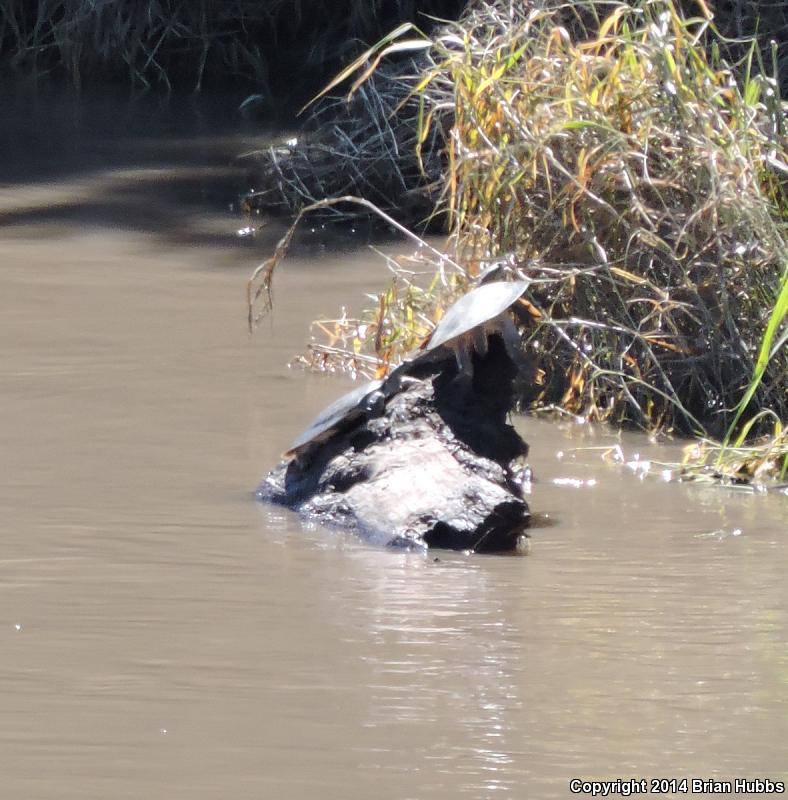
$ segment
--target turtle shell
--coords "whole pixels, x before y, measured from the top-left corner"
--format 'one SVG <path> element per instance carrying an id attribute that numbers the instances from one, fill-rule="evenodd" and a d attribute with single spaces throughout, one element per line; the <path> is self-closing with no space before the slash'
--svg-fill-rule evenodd
<path id="1" fill-rule="evenodd" d="M 490 321 L 502 313 L 518 300 L 530 284 L 528 280 L 512 281 L 496 281 L 479 286 L 456 301 L 446 312 L 432 333 L 424 348 L 425 352 L 432 351 L 471 331 L 478 326 Z"/>
<path id="2" fill-rule="evenodd" d="M 307 445 L 315 441 L 345 421 L 349 421 L 356 413 L 361 414 L 365 411 L 364 402 L 371 394 L 379 389 L 382 384 L 382 380 L 373 380 L 355 388 L 336 400 L 322 411 L 318 415 L 301 435 L 294 441 L 289 450 L 285 453 L 286 458 L 292 456 Z"/>

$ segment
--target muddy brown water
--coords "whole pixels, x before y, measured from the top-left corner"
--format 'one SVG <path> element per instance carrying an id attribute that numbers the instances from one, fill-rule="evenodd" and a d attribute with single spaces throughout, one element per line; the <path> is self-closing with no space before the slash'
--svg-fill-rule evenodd
<path id="1" fill-rule="evenodd" d="M 305 340 L 308 320 L 348 305 L 357 310 L 386 277 L 378 257 L 349 238 L 346 249 L 303 246 L 278 276 L 275 314 L 252 339 L 245 330 L 244 283 L 266 247 L 240 243 L 233 233 L 244 223 L 226 210 L 239 175 L 222 167 L 247 141 L 229 116 L 209 129 L 187 122 L 175 132 L 155 116 L 137 130 L 81 123 L 48 130 L 32 112 L 5 140 L 36 130 L 31 152 L 6 150 L 0 196 L 0 508 L 0 798 L 397 798 L 568 797 L 570 778 L 788 779 L 788 499 L 666 483 L 602 458 L 603 450 L 619 444 L 628 460 L 675 460 L 681 444 L 655 445 L 636 435 L 520 418 L 538 481 L 532 486 L 531 507 L 549 522 L 533 530 L 533 555 L 523 558 L 392 552 L 299 521 L 291 512 L 254 503 L 253 487 L 316 411 L 348 387 L 347 379 L 305 374 L 286 365 Z M 50 157 L 66 141 L 69 158 Z"/>

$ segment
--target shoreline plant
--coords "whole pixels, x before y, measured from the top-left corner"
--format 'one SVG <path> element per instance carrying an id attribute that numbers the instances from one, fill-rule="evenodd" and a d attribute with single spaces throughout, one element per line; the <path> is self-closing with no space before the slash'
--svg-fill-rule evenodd
<path id="1" fill-rule="evenodd" d="M 428 39 L 417 39 L 384 47 L 386 40 L 363 54 L 329 86 L 339 83 L 341 77 L 365 66 L 369 69 L 345 97 L 319 96 L 308 105 L 309 112 L 296 138 L 247 154 L 247 163 L 251 163 L 257 188 L 243 199 L 248 209 L 260 213 L 292 216 L 326 198 L 347 195 L 362 196 L 382 210 L 417 227 L 420 221 L 429 219 L 439 198 L 445 166 L 444 159 L 445 131 L 438 123 L 426 132 L 427 142 L 421 140 L 420 120 L 421 102 L 412 92 L 429 61 L 411 53 L 431 47 Z M 360 206 L 333 204 L 327 207 L 316 206 L 312 214 L 336 221 L 354 220 L 367 213 Z M 367 65 L 367 58 L 401 53 L 397 61 L 382 64 L 374 70 Z M 413 26 L 404 24 L 397 31 L 413 30 Z M 419 147 L 425 155 L 418 158 Z"/>
<path id="2" fill-rule="evenodd" d="M 448 200 L 458 261 L 466 264 L 503 258 L 535 282 L 530 299 L 537 312 L 528 335 L 546 378 L 541 402 L 560 402 L 565 409 L 588 418 L 721 438 L 733 421 L 736 406 L 746 392 L 786 271 L 785 181 L 784 140 L 777 147 L 781 117 L 774 85 L 753 76 L 740 91 L 730 69 L 710 61 L 704 39 L 711 21 L 703 17 L 685 20 L 671 1 L 605 5 L 609 12 L 595 31 L 570 34 L 566 5 L 534 7 L 514 19 L 510 3 L 486 3 L 462 22 L 462 38 L 451 33 L 436 42 L 437 66 L 419 88 L 434 95 L 436 85 L 455 96 L 455 122 L 449 147 Z M 788 347 L 767 358 L 748 403 L 750 414 L 769 407 L 780 420 L 788 417 Z"/>
<path id="3" fill-rule="evenodd" d="M 413 92 L 420 103 L 420 141 L 427 141 L 436 118 L 449 108 L 454 122 L 448 130 L 443 202 L 450 221 L 451 270 L 431 255 L 415 267 L 390 264 L 396 276 L 376 307 L 357 327 L 346 326 L 349 354 L 373 350 L 380 370 L 395 362 L 449 302 L 490 265 L 533 281 L 521 310 L 527 350 L 542 380 L 522 393 L 524 407 L 555 407 L 584 418 L 718 441 L 698 455 L 695 473 L 743 480 L 786 479 L 788 452 L 784 431 L 788 417 L 788 246 L 788 165 L 784 113 L 776 80 L 754 71 L 755 48 L 737 78 L 715 46 L 713 19 L 703 3 L 697 16 L 685 17 L 674 0 L 543 2 L 516 4 L 496 0 L 475 4 L 458 23 L 449 25 L 431 38 L 431 63 Z"/>
<path id="4" fill-rule="evenodd" d="M 0 74 L 33 79 L 34 83 L 46 78 L 65 79 L 77 88 L 102 87 L 111 81 L 138 89 L 189 90 L 200 92 L 206 85 L 214 89 L 255 91 L 258 97 L 281 97 L 297 101 L 364 48 L 363 42 L 374 41 L 399 22 L 429 16 L 454 17 L 461 11 L 461 0 L 283 0 L 113 0 L 0 0 Z"/>

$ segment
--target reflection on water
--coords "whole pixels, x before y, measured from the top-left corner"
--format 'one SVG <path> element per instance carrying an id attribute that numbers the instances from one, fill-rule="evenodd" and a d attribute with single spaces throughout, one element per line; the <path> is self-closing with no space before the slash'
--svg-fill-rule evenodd
<path id="1" fill-rule="evenodd" d="M 234 172 L 215 184 L 217 171 L 244 143 L 229 135 L 232 119 L 212 130 L 222 158 L 205 159 L 205 131 L 180 131 L 177 158 L 170 153 L 167 124 L 129 133 L 122 159 L 100 135 L 68 141 L 72 168 L 26 175 L 7 168 L 0 196 L 0 434 L 3 549 L 0 555 L 0 795 L 17 798 L 332 798 L 567 797 L 570 777 L 786 777 L 785 742 L 788 738 L 788 613 L 785 499 L 666 484 L 602 460 L 602 448 L 619 444 L 628 458 L 676 459 L 678 445 L 654 446 L 636 436 L 521 419 L 537 475 L 529 502 L 552 523 L 535 529 L 532 557 L 514 558 L 390 552 L 367 547 L 348 536 L 303 524 L 287 511 L 253 503 L 253 486 L 315 411 L 346 388 L 345 381 L 287 370 L 286 363 L 304 340 L 307 320 L 357 302 L 380 286 L 385 270 L 373 254 L 355 247 L 317 259 L 316 251 L 291 258 L 278 276 L 276 313 L 251 340 L 245 330 L 243 282 L 264 251 L 262 244 L 241 247 L 233 235 L 239 220 L 227 212 Z M 184 206 L 174 188 L 186 173 L 211 187 Z"/>

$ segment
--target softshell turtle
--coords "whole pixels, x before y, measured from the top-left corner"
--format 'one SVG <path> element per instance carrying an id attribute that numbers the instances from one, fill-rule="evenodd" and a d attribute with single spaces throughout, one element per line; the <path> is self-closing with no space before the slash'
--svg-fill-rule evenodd
<path id="1" fill-rule="evenodd" d="M 406 384 L 413 379 L 407 373 L 415 367 L 427 361 L 435 361 L 446 357 L 446 351 L 453 352 L 458 365 L 460 380 L 470 380 L 472 376 L 472 356 L 474 351 L 484 355 L 487 350 L 487 336 L 500 332 L 510 358 L 517 364 L 521 359 L 517 347 L 517 331 L 507 312 L 511 305 L 524 293 L 530 282 L 526 279 L 513 282 L 498 281 L 481 285 L 458 300 L 449 308 L 423 347 L 422 352 L 404 362 L 383 380 L 373 380 L 355 388 L 332 403 L 319 414 L 284 454 L 285 458 L 300 458 L 308 452 L 312 446 L 324 442 L 340 427 L 355 422 L 365 415 L 372 415 Z"/>
<path id="2" fill-rule="evenodd" d="M 294 441 L 289 450 L 284 453 L 285 458 L 297 458 L 305 453 L 312 445 L 320 443 L 329 438 L 338 427 L 351 422 L 372 411 L 380 396 L 379 391 L 384 381 L 379 380 L 373 380 L 355 388 L 332 403 L 322 411 L 318 415 L 301 435 Z"/>
<path id="3" fill-rule="evenodd" d="M 529 280 L 511 281 L 495 281 L 478 286 L 455 302 L 446 312 L 423 347 L 423 351 L 411 364 L 425 360 L 436 360 L 445 357 L 447 350 L 453 353 L 456 359 L 460 378 L 469 380 L 472 376 L 472 356 L 474 351 L 482 355 L 486 354 L 488 335 L 500 334 L 510 357 L 517 364 L 521 359 L 517 346 L 518 337 L 516 328 L 507 310 L 521 297 L 530 284 Z"/>

